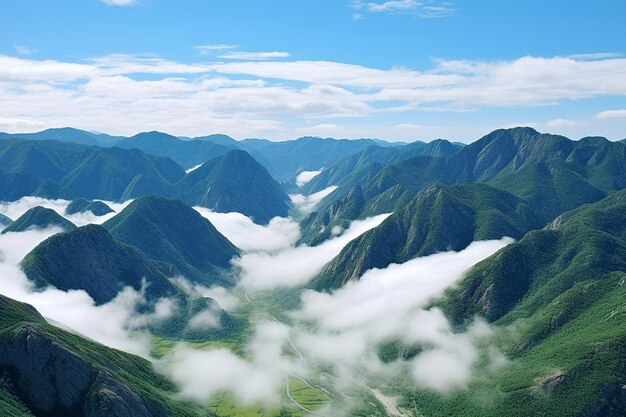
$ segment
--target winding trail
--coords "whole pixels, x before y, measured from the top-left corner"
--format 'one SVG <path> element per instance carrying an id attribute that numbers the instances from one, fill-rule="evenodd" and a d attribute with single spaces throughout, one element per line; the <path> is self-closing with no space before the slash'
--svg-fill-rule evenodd
<path id="1" fill-rule="evenodd" d="M 318 390 L 326 395 L 326 390 L 312 385 L 306 380 L 294 374 L 288 374 L 285 381 L 287 397 L 299 408 L 309 414 L 324 417 L 328 417 L 328 416 L 309 409 L 300 404 L 291 394 L 290 389 L 290 378 L 294 378 L 299 380 L 306 384 L 310 388 Z M 270 317 L 274 321 L 282 325 L 286 325 L 284 323 L 269 312 L 258 305 L 253 295 L 250 294 L 246 288 L 245 293 L 246 301 L 255 308 Z M 298 357 L 298 363 L 302 363 L 305 359 L 302 353 L 293 342 L 289 334 L 287 336 L 287 340 L 289 344 Z M 329 396 L 329 402 L 334 401 Z"/>

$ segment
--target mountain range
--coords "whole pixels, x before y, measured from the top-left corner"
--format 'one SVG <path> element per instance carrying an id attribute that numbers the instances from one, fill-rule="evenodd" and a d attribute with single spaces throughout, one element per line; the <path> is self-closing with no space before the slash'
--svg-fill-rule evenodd
<path id="1" fill-rule="evenodd" d="M 466 146 L 444 140 L 395 144 L 371 139 L 349 141 L 306 137 L 284 143 L 252 138 L 240 141 L 221 135 L 185 139 L 158 132 L 141 133 L 126 139 L 67 128 L 20 135 L 0 135 L 0 200 L 11 201 L 30 195 L 73 200 L 65 212 L 113 216 L 101 225 L 77 227 L 53 210 L 36 206 L 14 221 L 0 216 L 6 233 L 56 225 L 66 230 L 39 243 L 19 264 L 39 292 L 51 285 L 61 290 L 84 289 L 98 306 L 115 299 L 125 287 L 143 296 L 134 313 L 150 316 L 165 299 L 179 307 L 169 318 L 137 329 L 171 341 L 223 341 L 248 337 L 249 309 L 227 314 L 216 301 L 198 294 L 196 285 L 238 290 L 232 260 L 244 254 L 192 207 L 199 206 L 220 212 L 239 212 L 266 226 L 277 215 L 298 221 L 301 233 L 297 245 L 317 246 L 345 232 L 353 221 L 392 212 L 383 222 L 350 241 L 311 281 L 295 289 L 257 298 L 244 294 L 255 310 L 263 306 L 277 316 L 305 290 L 331 293 L 361 279 L 366 271 L 441 252 L 465 250 L 473 241 L 512 237 L 515 241 L 472 267 L 457 284 L 429 303 L 429 309 L 440 309 L 451 322 L 454 333 L 461 334 L 479 319 L 489 324 L 495 350 L 509 359 L 495 368 L 488 365 L 492 352 L 477 363 L 487 376 L 474 379 L 464 388 L 441 395 L 399 380 L 386 388 L 398 394 L 398 407 L 424 415 L 447 415 L 481 417 L 541 415 L 595 417 L 626 414 L 626 337 L 624 300 L 626 284 L 626 143 L 589 136 L 576 141 L 526 128 L 499 129 Z M 95 404 L 111 415 L 196 415 L 196 407 L 181 404 L 170 381 L 154 375 L 149 365 L 134 357 L 113 351 L 47 324 L 32 307 L 0 296 L 0 410 L 23 416 L 93 415 Z M 383 362 L 405 361 L 430 346 L 402 346 L 391 340 Z M 287 193 L 309 196 L 332 189 L 307 215 L 299 214 Z M 196 315 L 209 311 L 219 315 L 219 326 L 192 331 L 188 325 Z M 134 200 L 117 214 L 99 200 L 122 201 Z M 296 184 L 295 178 L 304 171 L 321 171 L 305 184 Z M 130 375 L 119 370 L 123 364 L 138 366 Z M 77 375 L 75 383 L 67 383 L 70 370 Z"/>
<path id="2" fill-rule="evenodd" d="M 578 141 L 573 141 L 564 137 L 540 133 L 530 128 L 516 128 L 496 131 L 444 158 L 420 156 L 385 165 L 378 169 L 369 170 L 358 175 L 344 177 L 335 191 L 325 198 L 315 211 L 302 221 L 303 231 L 302 243 L 317 244 L 329 237 L 324 233 L 336 226 L 344 227 L 351 220 L 404 208 L 417 193 L 432 183 L 449 184 L 459 184 L 469 182 L 485 183 L 521 198 L 530 204 L 543 222 L 550 221 L 561 213 L 586 203 L 600 200 L 609 194 L 626 187 L 626 146 L 622 143 L 609 141 L 603 138 L 584 138 Z"/>

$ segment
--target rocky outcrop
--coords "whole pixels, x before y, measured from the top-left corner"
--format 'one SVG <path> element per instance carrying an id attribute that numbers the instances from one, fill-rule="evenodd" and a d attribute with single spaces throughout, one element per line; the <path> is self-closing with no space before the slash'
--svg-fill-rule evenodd
<path id="1" fill-rule="evenodd" d="M 83 359 L 68 346 L 51 335 L 39 329 L 35 326 L 26 324 L 9 333 L 0 337 L 0 365 L 10 376 L 23 402 L 37 414 L 58 417 L 71 415 L 90 417 L 150 417 L 156 415 L 150 413 L 141 398 L 128 387 L 104 371 L 95 368 Z"/>

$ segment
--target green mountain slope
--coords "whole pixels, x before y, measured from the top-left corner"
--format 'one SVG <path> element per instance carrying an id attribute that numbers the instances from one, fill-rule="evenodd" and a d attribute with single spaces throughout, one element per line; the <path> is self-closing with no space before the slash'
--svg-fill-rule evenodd
<path id="1" fill-rule="evenodd" d="M 98 305 L 112 301 L 125 286 L 142 292 L 146 302 L 136 306 L 140 313 L 149 313 L 154 312 L 158 302 L 166 298 L 172 301 L 174 306 L 171 315 L 158 322 L 145 324 L 149 330 L 161 336 L 197 340 L 205 340 L 235 332 L 240 324 L 235 322 L 211 299 L 202 297 L 198 294 L 179 287 L 162 274 L 144 254 L 137 248 L 115 241 L 103 227 L 98 225 L 88 225 L 70 232 L 54 235 L 35 247 L 21 262 L 22 271 L 39 289 L 51 285 L 64 291 L 81 289 L 86 291 Z M 189 323 L 195 315 L 207 310 L 217 314 L 221 327 L 215 328 L 189 327 Z"/>
<path id="2" fill-rule="evenodd" d="M 180 181 L 172 186 L 170 196 L 181 200 L 190 205 L 197 205 L 210 208 L 220 212 L 229 212 L 236 211 L 252 217 L 259 223 L 266 223 L 275 216 L 286 216 L 289 208 L 287 195 L 283 192 L 280 186 L 270 175 L 266 169 L 246 152 L 241 150 L 233 150 L 226 154 L 205 163 L 200 167 L 189 173 Z"/>
<path id="3" fill-rule="evenodd" d="M 348 155 L 380 143 L 370 139 L 349 140 L 345 139 L 340 140 L 329 138 L 325 139 L 317 137 L 303 137 L 292 141 L 276 142 L 254 139 L 247 139 L 239 142 L 240 148 L 246 150 L 257 160 L 265 166 L 274 178 L 281 182 L 294 182 L 298 172 L 316 170 L 334 163 Z"/>
<path id="4" fill-rule="evenodd" d="M 51 198 L 77 198 L 117 200 L 122 198 L 127 187 L 140 176 L 151 190 L 163 190 L 172 183 L 180 180 L 185 174 L 184 170 L 170 159 L 148 155 L 138 150 L 128 150 L 117 148 L 108 148 L 90 147 L 54 141 L 36 141 L 8 139 L 0 141 L 0 183 L 0 200 L 12 201 L 27 195 L 34 195 Z"/>
<path id="5" fill-rule="evenodd" d="M 474 267 L 459 286 L 449 291 L 444 300 L 438 303 L 456 323 L 464 323 L 476 314 L 485 317 L 508 336 L 499 339 L 500 348 L 506 352 L 511 361 L 486 381 L 476 381 L 468 391 L 446 399 L 410 394 L 415 407 L 425 412 L 452 410 L 462 410 L 464 416 L 515 416 L 538 415 L 567 416 L 612 416 L 623 415 L 626 405 L 623 387 L 626 381 L 626 336 L 624 300 L 626 293 L 626 191 L 621 191 L 593 204 L 588 204 L 560 216 L 544 229 L 531 232 L 518 242 L 506 247 Z M 494 394 L 489 408 L 469 407 L 478 391 L 485 395 Z"/>
<path id="6" fill-rule="evenodd" d="M 10 225 L 13 221 L 8 217 L 6 215 L 0 214 L 0 229 L 4 228 Z"/>
<path id="7" fill-rule="evenodd" d="M 126 285 L 136 290 L 141 290 L 143 279 L 146 283 L 146 296 L 149 300 L 176 295 L 179 290 L 164 277 L 138 249 L 116 242 L 103 227 L 96 225 L 89 225 L 77 229 L 72 232 L 54 235 L 40 244 L 29 253 L 20 264 L 28 278 L 40 287 L 52 285 L 62 290 L 83 289 L 99 304 L 106 303 L 115 297 Z"/>
<path id="8" fill-rule="evenodd" d="M 132 355 L 106 347 L 50 325 L 43 318 L 32 306 L 15 301 L 0 295 L 0 389 L 0 414 L 4 416 L 28 416 L 143 417 L 175 416 L 184 417 L 206 416 L 196 405 L 175 399 L 176 390 L 174 384 L 155 372 L 148 361 Z"/>
<path id="9" fill-rule="evenodd" d="M 371 146 L 361 151 L 349 155 L 325 169 L 308 183 L 299 189 L 300 193 L 307 195 L 320 191 L 327 187 L 340 184 L 356 184 L 362 181 L 362 174 L 376 168 L 378 173 L 385 165 L 398 162 L 420 156 L 447 157 L 459 151 L 463 146 L 441 139 L 428 142 L 414 142 L 410 144 L 395 147 L 381 146 Z"/>
<path id="10" fill-rule="evenodd" d="M 32 229 L 44 229 L 48 227 L 55 226 L 60 227 L 66 231 L 70 231 L 76 229 L 76 226 L 53 210 L 39 206 L 30 209 L 4 229 L 1 233 L 16 232 L 20 232 Z"/>
<path id="11" fill-rule="evenodd" d="M 102 148 L 90 147 L 84 149 L 78 156 L 78 162 L 63 178 L 60 184 L 78 196 L 88 199 L 102 199 L 114 201 L 121 199 L 128 185 L 138 176 L 148 177 L 158 188 L 165 188 L 169 183 L 177 181 L 184 176 L 184 171 L 170 159 L 150 156 L 136 149 L 128 150 L 117 148 Z"/>
<path id="12" fill-rule="evenodd" d="M 89 201 L 85 199 L 78 199 L 69 203 L 65 210 L 65 214 L 70 215 L 78 213 L 90 212 L 97 216 L 102 216 L 115 211 L 109 207 L 109 206 L 101 201 Z"/>
<path id="13" fill-rule="evenodd" d="M 528 230 L 538 227 L 541 223 L 535 213 L 525 202 L 509 193 L 481 184 L 465 184 L 453 186 L 432 185 L 420 192 L 405 208 L 394 213 L 378 226 L 350 242 L 324 269 L 318 278 L 311 283 L 311 287 L 320 290 L 336 289 L 344 285 L 347 281 L 357 279 L 367 270 L 373 268 L 383 268 L 392 263 L 402 263 L 418 256 L 423 256 L 447 250 L 462 250 L 475 240 L 498 239 L 504 236 L 520 239 Z"/>
<path id="14" fill-rule="evenodd" d="M 136 247 L 143 251 L 150 259 L 157 260 L 168 265 L 161 265 L 161 270 L 172 276 L 180 274 L 195 282 L 210 285 L 218 282 L 222 285 L 232 284 L 225 272 L 230 268 L 230 260 L 239 253 L 238 249 L 220 233 L 211 223 L 192 208 L 179 201 L 155 197 L 143 197 L 134 201 L 117 215 L 103 224 L 114 239 Z"/>
<path id="15" fill-rule="evenodd" d="M 557 215 L 585 203 L 597 201 L 610 193 L 626 187 L 626 147 L 623 143 L 611 142 L 603 138 L 585 138 L 579 141 L 572 141 L 564 137 L 540 133 L 530 128 L 515 128 L 495 131 L 446 158 L 418 157 L 384 166 L 374 176 L 358 182 L 366 200 L 356 218 L 398 209 L 408 202 L 417 192 L 432 183 L 454 184 L 468 182 L 482 182 L 507 191 L 531 203 L 543 221 L 550 221 Z M 336 223 L 351 219 L 344 213 L 333 211 L 332 205 L 334 201 L 344 199 L 355 187 L 354 181 L 340 183 L 338 189 L 324 200 L 317 212 L 311 213 L 305 223 L 319 227 L 334 226 L 323 219 L 330 219 Z M 312 234 L 305 230 L 303 234 Z"/>

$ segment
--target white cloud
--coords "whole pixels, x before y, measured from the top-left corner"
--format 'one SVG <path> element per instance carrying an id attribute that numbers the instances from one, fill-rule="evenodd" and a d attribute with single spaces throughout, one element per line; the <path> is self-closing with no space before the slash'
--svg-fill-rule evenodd
<path id="1" fill-rule="evenodd" d="M 296 186 L 301 187 L 312 180 L 312 179 L 318 175 L 322 172 L 322 170 L 319 170 L 315 171 L 303 171 L 299 173 L 296 179 Z"/>
<path id="2" fill-rule="evenodd" d="M 12 202 L 0 202 L 0 213 L 6 215 L 14 221 L 30 209 L 35 207 L 40 206 L 54 210 L 60 215 L 80 227 L 89 224 L 101 224 L 113 217 L 133 201 L 129 200 L 121 203 L 101 200 L 114 211 L 102 216 L 97 216 L 90 212 L 78 213 L 71 215 L 66 215 L 65 210 L 71 201 L 60 199 L 54 200 L 31 196 L 27 196 Z"/>
<path id="3" fill-rule="evenodd" d="M 429 2 L 425 2 L 414 0 L 393 0 L 382 2 L 368 2 L 359 0 L 355 0 L 349 5 L 354 9 L 366 11 L 372 13 L 405 14 L 426 18 L 445 17 L 454 14 L 455 10 L 452 3 L 448 2 L 437 3 Z"/>
<path id="4" fill-rule="evenodd" d="M 7 81 L 11 82 L 18 81 L 22 82 L 33 81 L 46 83 L 51 82 L 64 82 L 90 78 L 97 74 L 97 68 L 93 66 L 89 65 L 49 60 L 30 60 L 0 55 L 0 82 Z"/>
<path id="5" fill-rule="evenodd" d="M 603 120 L 618 119 L 626 119 L 626 109 L 621 109 L 617 110 L 610 110 L 604 111 L 597 113 L 594 117 L 597 119 Z"/>
<path id="6" fill-rule="evenodd" d="M 239 286 L 254 290 L 265 290 L 283 287 L 293 287 L 302 285 L 312 279 L 322 270 L 323 266 L 335 257 L 345 245 L 363 233 L 379 225 L 390 214 L 388 213 L 361 220 L 353 221 L 348 229 L 341 235 L 314 247 L 305 246 L 291 247 L 275 253 L 245 253 L 239 258 L 235 258 L 232 262 L 238 270 Z"/>
<path id="7" fill-rule="evenodd" d="M 266 405 L 275 406 L 279 403 L 281 387 L 289 374 L 297 370 L 298 366 L 283 356 L 283 347 L 287 341 L 289 329 L 280 323 L 263 322 L 256 326 L 253 339 L 247 348 L 247 359 L 242 358 L 225 349 L 199 350 L 190 348 L 182 344 L 177 345 L 170 354 L 160 361 L 158 365 L 162 371 L 170 375 L 180 388 L 181 396 L 205 403 L 217 393 L 232 392 L 237 399 L 245 404 L 260 402 Z"/>
<path id="8" fill-rule="evenodd" d="M 216 228 L 221 233 L 240 249 L 250 252 L 260 251 L 271 252 L 280 250 L 288 247 L 295 243 L 300 237 L 300 231 L 298 223 L 290 218 L 275 217 L 266 225 L 259 225 L 255 223 L 248 217 L 240 213 L 235 212 L 227 213 L 216 213 L 202 207 L 194 207 L 201 215 L 209 220 Z"/>
<path id="9" fill-rule="evenodd" d="M 196 165 L 191 167 L 185 170 L 186 173 L 189 173 L 197 169 L 202 166 L 202 164 L 198 164 Z"/>
<path id="10" fill-rule="evenodd" d="M 381 125 L 379 118 L 393 112 L 448 111 L 468 111 L 496 107 L 514 107 L 529 108 L 559 104 L 563 101 L 626 95 L 626 58 L 613 56 L 590 59 L 563 57 L 526 57 L 504 61 L 437 60 L 432 67 L 421 69 L 392 67 L 387 69 L 324 61 L 267 60 L 263 62 L 188 63 L 169 60 L 160 57 L 117 54 L 75 62 L 67 62 L 0 56 L 0 130 L 12 132 L 70 125 L 113 134 L 133 134 L 138 131 L 165 130 L 180 136 L 204 135 L 206 127 L 240 137 L 268 137 L 282 139 L 314 130 L 352 137 L 389 136 L 405 140 L 411 138 L 411 132 L 396 122 Z M 435 126 L 431 123 L 421 134 L 439 137 L 451 130 L 451 126 Z M 348 119 L 362 116 L 360 123 L 331 123 L 339 118 Z M 455 128 L 456 136 L 467 140 L 467 127 Z M 495 126 L 475 127 L 479 134 L 495 127 L 501 127 L 502 122 Z M 153 74 L 147 79 L 142 74 Z"/>
<path id="11" fill-rule="evenodd" d="M 300 212 L 305 214 L 309 213 L 314 210 L 317 204 L 323 199 L 329 195 L 339 187 L 336 186 L 330 186 L 318 192 L 312 194 L 308 196 L 301 194 L 296 194 L 290 195 L 291 200 Z"/>
<path id="12" fill-rule="evenodd" d="M 238 51 L 234 51 L 219 55 L 219 58 L 241 60 L 267 60 L 275 58 L 285 58 L 291 55 L 287 52 L 272 51 L 270 52 L 252 52 Z"/>
<path id="13" fill-rule="evenodd" d="M 444 392 L 465 387 L 474 374 L 474 367 L 480 356 L 480 347 L 487 339 L 491 331 L 487 325 L 479 321 L 475 323 L 464 333 L 456 333 L 441 311 L 437 309 L 425 309 L 430 300 L 438 296 L 461 279 L 469 268 L 511 242 L 510 238 L 497 241 L 474 242 L 463 251 L 441 253 L 411 260 L 402 264 L 393 264 L 383 269 L 373 269 L 365 273 L 359 281 L 351 282 L 332 293 L 305 292 L 302 296 L 302 307 L 292 314 L 297 326 L 296 340 L 309 358 L 334 365 L 343 375 L 349 375 L 352 379 L 367 375 L 366 380 L 384 383 L 385 379 L 397 377 L 399 369 L 383 364 L 377 356 L 377 348 L 383 341 L 398 340 L 408 345 L 418 344 L 425 349 L 412 360 L 407 361 L 416 384 L 424 388 Z"/>
<path id="14" fill-rule="evenodd" d="M 598 60 L 618 58 L 623 58 L 625 53 L 589 53 L 587 54 L 577 54 L 567 55 L 566 57 L 571 59 L 580 60 Z"/>
<path id="15" fill-rule="evenodd" d="M 546 122 L 546 126 L 552 128 L 570 127 L 579 125 L 582 121 L 567 119 L 562 119 L 558 118 L 560 119 L 553 119 Z"/>
<path id="16" fill-rule="evenodd" d="M 371 2 L 366 4 L 366 8 L 371 12 L 391 12 L 402 11 L 415 10 L 421 6 L 421 2 L 413 0 L 394 0 L 381 3 L 377 3 Z"/>
<path id="17" fill-rule="evenodd" d="M 104 3 L 108 5 L 114 6 L 118 6 L 122 7 L 127 6 L 132 6 L 138 4 L 138 0 L 100 0 Z"/>
<path id="18" fill-rule="evenodd" d="M 201 54 L 206 55 L 221 51 L 233 49 L 237 47 L 236 45 L 222 44 L 214 44 L 210 45 L 200 45 L 194 46 L 194 50 L 195 49 Z"/>
<path id="19" fill-rule="evenodd" d="M 231 291 L 219 286 L 213 286 L 209 288 L 200 285 L 196 285 L 193 289 L 204 297 L 210 298 L 216 301 L 222 309 L 228 312 L 235 311 L 240 305 L 239 300 L 240 299 L 233 295 Z"/>
<path id="20" fill-rule="evenodd" d="M 94 300 L 83 290 L 73 290 L 66 292 L 50 287 L 40 291 L 36 291 L 21 270 L 19 264 L 23 257 L 42 241 L 63 230 L 55 228 L 36 230 L 0 235 L 0 293 L 11 298 L 31 304 L 45 317 L 54 323 L 109 346 L 147 357 L 149 353 L 149 337 L 133 331 L 149 322 L 160 321 L 169 316 L 168 301 L 159 302 L 160 308 L 153 314 L 136 314 L 136 307 L 144 302 L 143 294 L 128 288 L 124 289 L 110 302 L 96 307 Z"/>
<path id="21" fill-rule="evenodd" d="M 35 49 L 29 48 L 25 46 L 21 45 L 14 45 L 14 47 L 17 53 L 21 55 L 29 55 L 37 52 L 37 50 Z"/>

